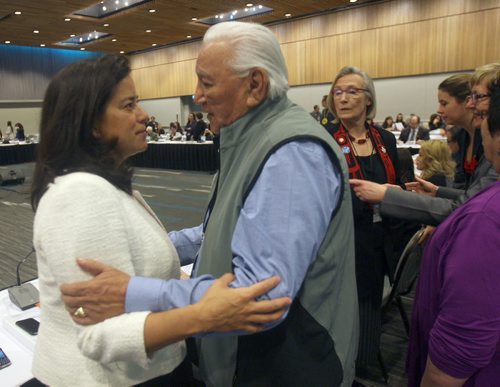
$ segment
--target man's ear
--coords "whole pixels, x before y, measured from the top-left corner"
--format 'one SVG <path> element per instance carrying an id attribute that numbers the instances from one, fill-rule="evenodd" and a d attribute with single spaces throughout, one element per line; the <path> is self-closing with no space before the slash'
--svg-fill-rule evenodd
<path id="1" fill-rule="evenodd" d="M 269 78 L 266 72 L 259 68 L 255 68 L 250 71 L 249 78 L 249 85 L 248 83 L 249 92 L 247 98 L 247 107 L 250 109 L 255 107 L 259 105 L 263 100 L 267 98 L 268 94 L 269 82 Z"/>

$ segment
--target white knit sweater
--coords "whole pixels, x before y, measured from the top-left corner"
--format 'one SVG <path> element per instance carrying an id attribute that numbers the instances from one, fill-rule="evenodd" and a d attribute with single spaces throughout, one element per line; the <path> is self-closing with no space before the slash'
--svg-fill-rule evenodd
<path id="1" fill-rule="evenodd" d="M 174 344 L 156 352 L 152 358 L 148 358 L 144 346 L 144 322 L 149 312 L 125 314 L 88 327 L 78 326 L 72 321 L 64 307 L 59 289 L 59 284 L 83 280 L 90 277 L 76 265 L 76 257 L 93 258 L 122 270 L 132 275 L 151 276 L 162 278 L 179 278 L 180 270 L 177 253 L 166 232 L 151 210 L 137 193 L 132 197 L 117 189 L 104 179 L 92 174 L 79 172 L 58 177 L 41 199 L 35 216 L 34 227 L 34 244 L 37 254 L 41 304 L 41 323 L 34 356 L 33 373 L 42 383 L 54 386 L 123 386 L 135 384 L 170 372 L 183 360 L 186 351 L 184 342 Z"/>

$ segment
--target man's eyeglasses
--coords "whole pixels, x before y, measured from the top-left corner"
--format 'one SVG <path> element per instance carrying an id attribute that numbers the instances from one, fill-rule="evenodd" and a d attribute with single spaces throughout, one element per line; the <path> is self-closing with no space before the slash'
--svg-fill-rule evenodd
<path id="1" fill-rule="evenodd" d="M 479 94 L 474 92 L 472 93 L 471 93 L 470 97 L 472 101 L 472 102 L 476 103 L 483 99 L 491 96 L 491 94 Z"/>
<path id="2" fill-rule="evenodd" d="M 333 96 L 336 98 L 341 98 L 342 94 L 346 93 L 347 98 L 356 97 L 358 97 L 361 92 L 368 91 L 367 89 L 351 87 L 346 88 L 348 89 L 334 88 L 332 91 Z"/>

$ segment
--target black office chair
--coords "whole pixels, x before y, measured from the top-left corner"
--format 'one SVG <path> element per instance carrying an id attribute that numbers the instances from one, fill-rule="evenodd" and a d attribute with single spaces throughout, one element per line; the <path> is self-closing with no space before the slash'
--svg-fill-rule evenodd
<path id="1" fill-rule="evenodd" d="M 403 305 L 401 297 L 409 293 L 413 286 L 419 273 L 420 267 L 420 263 L 422 252 L 422 246 L 418 242 L 423 233 L 424 229 L 419 229 L 412 237 L 405 247 L 399 259 L 395 270 L 394 281 L 392 285 L 387 281 L 388 285 L 384 287 L 382 303 L 382 316 L 388 309 L 394 300 L 397 304 L 401 317 L 404 324 L 407 336 L 409 336 L 409 320 Z M 379 348 L 378 359 L 383 376 L 386 383 L 388 382 L 388 373 L 380 350 Z"/>
<path id="2" fill-rule="evenodd" d="M 418 242 L 423 233 L 423 229 L 416 232 L 407 244 L 398 261 L 395 272 L 393 285 L 385 289 L 382 302 L 382 313 L 384 313 L 389 307 L 393 300 L 397 305 L 406 330 L 407 335 L 409 335 L 409 322 L 408 317 L 402 303 L 401 296 L 408 294 L 411 290 L 419 273 L 420 267 L 420 263 L 422 252 L 422 246 Z"/>

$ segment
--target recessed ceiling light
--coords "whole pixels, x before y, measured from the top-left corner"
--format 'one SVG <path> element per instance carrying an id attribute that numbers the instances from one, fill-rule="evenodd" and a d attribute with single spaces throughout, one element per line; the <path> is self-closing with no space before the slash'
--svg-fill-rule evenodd
<path id="1" fill-rule="evenodd" d="M 144 31 L 147 33 L 150 33 L 152 31 L 149 29 Z"/>
<path id="2" fill-rule="evenodd" d="M 191 19 L 192 21 L 196 21 L 199 19 L 196 17 L 192 17 Z"/>
<path id="3" fill-rule="evenodd" d="M 288 18 L 292 16 L 292 14 L 290 13 L 286 13 L 284 16 Z"/>
<path id="4" fill-rule="evenodd" d="M 253 5 L 253 3 L 247 3 L 246 6 L 248 7 L 252 7 Z"/>
<path id="5" fill-rule="evenodd" d="M 64 21 L 68 22 L 72 20 L 70 18 L 66 18 L 65 17 Z"/>
<path id="6" fill-rule="evenodd" d="M 157 11 L 154 9 L 149 9 L 150 14 L 151 13 L 155 13 Z"/>
<path id="7" fill-rule="evenodd" d="M 38 34 L 39 32 L 39 30 L 33 30 L 33 33 Z"/>
<path id="8" fill-rule="evenodd" d="M 109 23 L 106 23 L 102 25 L 105 27 L 109 27 Z"/>
<path id="9" fill-rule="evenodd" d="M 152 44 L 153 48 L 154 47 L 158 45 L 155 43 Z"/>
<path id="10" fill-rule="evenodd" d="M 357 0 L 350 0 L 351 3 L 353 3 L 357 2 Z"/>
<path id="11" fill-rule="evenodd" d="M 115 38 L 111 40 L 113 41 L 111 42 L 116 42 L 118 40 Z"/>
<path id="12" fill-rule="evenodd" d="M 43 44 L 40 44 L 40 47 L 45 47 L 45 44 L 41 43 Z"/>
<path id="13" fill-rule="evenodd" d="M 14 14 L 16 15 L 20 15 L 23 13 L 20 11 L 15 11 Z"/>
<path id="14" fill-rule="evenodd" d="M 193 37 L 191 35 L 188 35 L 185 37 L 189 39 Z"/>
<path id="15" fill-rule="evenodd" d="M 9 44 L 12 42 L 8 40 L 7 41 L 6 39 L 5 44 Z"/>
<path id="16" fill-rule="evenodd" d="M 80 48 L 81 51 L 85 51 L 86 49 L 82 47 L 83 48 Z"/>
<path id="17" fill-rule="evenodd" d="M 70 37 L 75 37 L 75 34 L 71 34 Z"/>
<path id="18" fill-rule="evenodd" d="M 120 54 L 124 54 L 125 52 L 124 51 L 120 51 Z"/>

